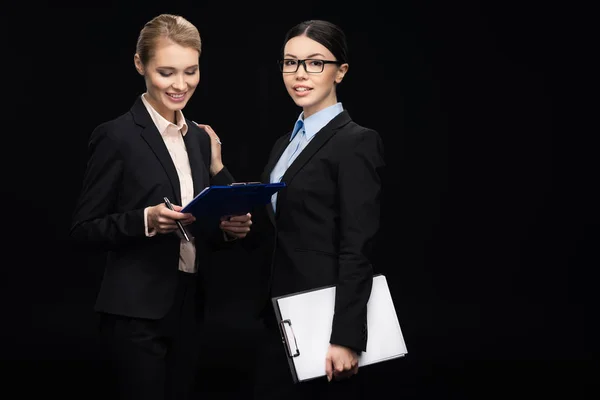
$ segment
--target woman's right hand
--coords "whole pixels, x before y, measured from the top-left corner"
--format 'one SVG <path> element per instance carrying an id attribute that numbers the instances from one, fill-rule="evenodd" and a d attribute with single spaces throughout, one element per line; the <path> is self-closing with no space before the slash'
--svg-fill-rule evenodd
<path id="1" fill-rule="evenodd" d="M 170 233 L 178 229 L 176 222 L 178 220 L 185 226 L 190 224 L 195 221 L 196 218 L 190 213 L 182 213 L 179 211 L 183 208 L 177 205 L 173 205 L 174 211 L 166 207 L 164 203 L 162 203 L 149 208 L 147 216 L 148 220 L 148 226 L 149 230 L 164 234 Z"/>

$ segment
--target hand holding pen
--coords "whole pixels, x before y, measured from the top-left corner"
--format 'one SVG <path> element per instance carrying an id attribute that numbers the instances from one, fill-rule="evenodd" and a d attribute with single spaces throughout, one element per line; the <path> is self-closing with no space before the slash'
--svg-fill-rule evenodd
<path id="1" fill-rule="evenodd" d="M 184 228 L 184 226 L 188 225 L 195 221 L 195 217 L 191 214 L 187 213 L 181 213 L 182 206 L 173 205 L 166 196 L 164 199 L 164 203 L 149 208 L 147 215 L 149 233 L 167 234 L 179 229 L 181 234 L 184 239 L 189 241 L 189 236 Z"/>
<path id="2" fill-rule="evenodd" d="M 179 230 L 182 235 L 188 242 L 190 241 L 189 237 L 180 220 L 176 219 L 175 221 Z M 174 211 L 176 211 L 175 210 L 169 199 L 165 196 L 164 199 L 165 204 L 169 210 Z"/>

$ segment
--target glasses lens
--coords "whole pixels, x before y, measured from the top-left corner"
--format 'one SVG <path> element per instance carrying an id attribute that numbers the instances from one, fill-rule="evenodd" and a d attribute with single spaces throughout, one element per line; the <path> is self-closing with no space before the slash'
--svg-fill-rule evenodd
<path id="1" fill-rule="evenodd" d="M 285 59 L 280 61 L 280 65 L 282 73 L 283 72 L 296 72 L 297 68 L 298 68 L 298 64 L 297 60 L 289 59 Z"/>
<path id="2" fill-rule="evenodd" d="M 305 60 L 305 64 L 307 72 L 312 73 L 319 73 L 323 71 L 324 64 L 322 60 Z"/>
<path id="3" fill-rule="evenodd" d="M 321 73 L 324 68 L 324 64 L 323 60 L 313 59 L 302 60 L 290 59 L 284 59 L 279 62 L 281 71 L 285 73 L 295 73 L 298 69 L 301 63 L 308 73 Z"/>

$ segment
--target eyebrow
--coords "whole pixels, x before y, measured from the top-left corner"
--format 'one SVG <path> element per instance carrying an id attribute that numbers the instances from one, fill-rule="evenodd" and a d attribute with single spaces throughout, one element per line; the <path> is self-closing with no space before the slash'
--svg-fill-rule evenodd
<path id="1" fill-rule="evenodd" d="M 155 68 L 159 69 L 170 70 L 176 70 L 176 68 L 168 66 L 158 66 Z M 193 68 L 197 68 L 200 66 L 196 65 L 192 65 L 185 68 L 183 69 L 185 70 Z"/>
<path id="2" fill-rule="evenodd" d="M 323 54 L 319 53 L 315 53 L 305 57 L 308 59 L 317 56 L 326 57 Z M 288 53 L 287 52 L 284 56 L 295 58 L 299 58 L 298 57 L 292 54 Z"/>

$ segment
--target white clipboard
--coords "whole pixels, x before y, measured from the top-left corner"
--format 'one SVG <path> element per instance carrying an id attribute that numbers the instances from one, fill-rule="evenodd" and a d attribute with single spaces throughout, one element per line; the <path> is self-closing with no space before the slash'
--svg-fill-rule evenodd
<path id="1" fill-rule="evenodd" d="M 335 287 L 331 286 L 273 298 L 272 302 L 282 338 L 283 345 L 288 357 L 288 362 L 294 383 L 310 380 L 325 376 L 325 359 L 330 337 L 334 311 L 335 295 Z M 367 327 L 368 331 L 366 351 L 359 356 L 359 367 L 403 357 L 408 353 L 385 275 L 378 274 L 373 277 L 373 286 L 367 306 Z"/>

